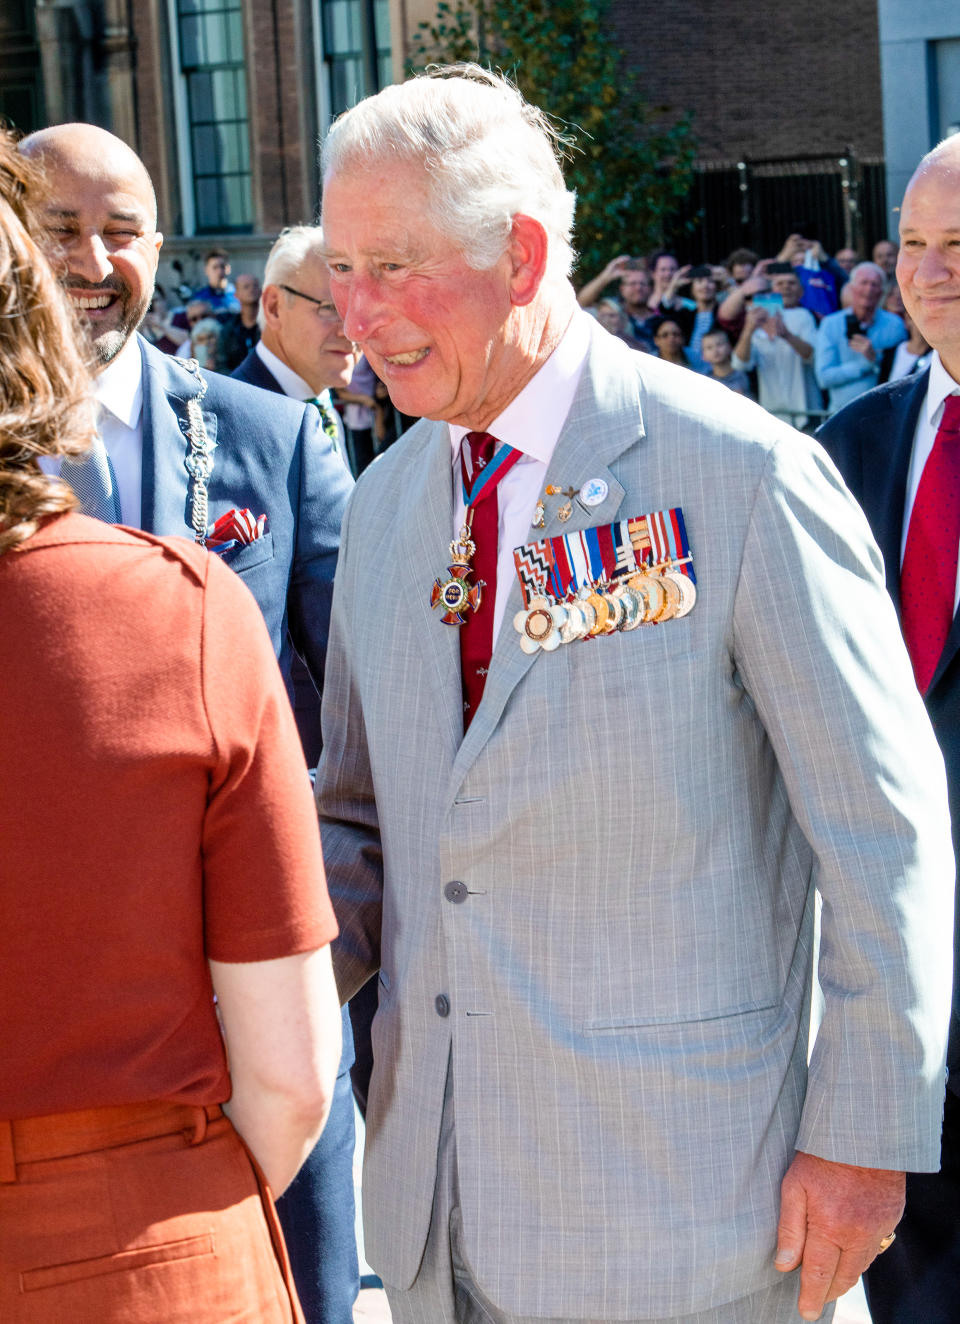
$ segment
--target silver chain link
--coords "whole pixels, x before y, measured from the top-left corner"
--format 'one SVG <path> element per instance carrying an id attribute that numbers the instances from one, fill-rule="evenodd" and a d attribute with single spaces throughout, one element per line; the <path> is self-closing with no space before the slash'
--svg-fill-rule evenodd
<path id="1" fill-rule="evenodd" d="M 207 486 L 214 464 L 211 445 L 204 422 L 201 404 L 207 389 L 207 383 L 200 371 L 199 362 L 192 357 L 184 366 L 196 376 L 200 388 L 197 394 L 186 402 L 188 421 L 188 437 L 189 449 L 185 461 L 186 467 L 193 481 L 191 504 L 191 521 L 196 543 L 206 546 L 208 518 L 208 491 Z"/>

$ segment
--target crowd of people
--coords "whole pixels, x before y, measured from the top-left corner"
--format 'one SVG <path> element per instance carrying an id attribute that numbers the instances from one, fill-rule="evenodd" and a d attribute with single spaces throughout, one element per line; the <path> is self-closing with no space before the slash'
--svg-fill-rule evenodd
<path id="1" fill-rule="evenodd" d="M 197 297 L 172 310 L 154 288 L 162 241 L 150 174 L 129 146 L 97 126 L 65 123 L 0 145 L 0 740 L 7 751 L 0 796 L 0 1318 L 7 1324 L 349 1324 L 358 1288 L 352 1178 L 354 1094 L 365 1113 L 364 1244 L 398 1324 L 778 1324 L 833 1317 L 834 1302 L 864 1274 L 875 1324 L 951 1321 L 960 1277 L 960 1003 L 954 899 L 960 772 L 960 134 L 921 160 L 900 208 L 900 245 L 830 259 L 798 228 L 774 259 L 737 251 L 722 270 L 620 256 L 577 294 L 571 279 L 574 207 L 555 124 L 501 75 L 470 65 L 436 69 L 365 99 L 337 120 L 322 145 L 322 223 L 286 228 L 267 255 L 262 285 L 211 251 Z M 371 409 L 380 384 L 412 427 L 354 482 L 343 408 Z M 821 412 L 810 378 L 830 399 L 820 442 L 804 434 Z M 226 343 L 240 359 L 229 374 L 210 365 Z M 378 450 L 361 412 L 352 437 Z"/>
<path id="2" fill-rule="evenodd" d="M 649 352 L 718 380 L 799 429 L 812 431 L 851 399 L 877 385 L 925 370 L 931 350 L 905 308 L 896 280 L 897 245 L 886 238 L 875 243 L 869 261 L 845 247 L 830 258 L 807 226 L 787 237 L 779 253 L 766 259 L 746 248 L 735 249 L 722 264 L 680 265 L 675 255 L 661 251 L 648 257 L 615 256 L 600 274 L 583 284 L 577 299 L 610 331 L 638 350 Z"/>

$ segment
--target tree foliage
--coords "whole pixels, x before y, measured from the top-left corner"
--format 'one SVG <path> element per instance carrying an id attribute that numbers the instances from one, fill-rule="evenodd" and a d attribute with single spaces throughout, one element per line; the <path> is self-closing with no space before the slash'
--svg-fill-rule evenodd
<path id="1" fill-rule="evenodd" d="M 665 226 L 689 191 L 696 142 L 687 117 L 671 116 L 667 107 L 650 107 L 643 98 L 636 73 L 625 68 L 609 18 L 610 0 L 440 0 L 434 21 L 421 23 L 413 38 L 410 71 L 419 71 L 429 64 L 471 60 L 509 75 L 528 100 L 540 106 L 574 136 L 576 148 L 565 163 L 564 174 L 578 198 L 574 241 L 583 280 L 598 272 L 616 253 L 646 253 L 663 242 Z"/>

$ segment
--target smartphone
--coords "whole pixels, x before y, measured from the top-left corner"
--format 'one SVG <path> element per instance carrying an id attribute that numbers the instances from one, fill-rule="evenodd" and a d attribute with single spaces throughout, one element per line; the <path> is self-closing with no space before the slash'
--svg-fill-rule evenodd
<path id="1" fill-rule="evenodd" d="M 849 340 L 854 336 L 862 333 L 861 323 L 854 313 L 848 311 L 845 321 L 846 338 Z"/>
<path id="2" fill-rule="evenodd" d="M 752 302 L 753 306 L 760 306 L 768 316 L 772 316 L 783 311 L 783 298 L 781 294 L 772 292 L 761 292 L 753 295 Z"/>

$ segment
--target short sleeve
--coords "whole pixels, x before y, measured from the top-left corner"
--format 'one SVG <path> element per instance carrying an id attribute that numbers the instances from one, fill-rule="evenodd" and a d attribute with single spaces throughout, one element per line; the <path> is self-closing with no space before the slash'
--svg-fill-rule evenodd
<path id="1" fill-rule="evenodd" d="M 203 829 L 204 925 L 207 957 L 228 963 L 275 959 L 319 948 L 336 937 L 337 928 L 325 881 L 318 826 L 309 776 L 289 702 L 261 613 L 248 589 L 236 575 L 211 555 L 206 577 L 202 650 L 202 693 L 215 751 Z"/>

